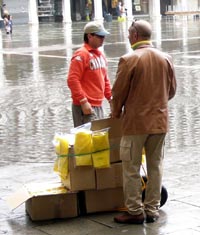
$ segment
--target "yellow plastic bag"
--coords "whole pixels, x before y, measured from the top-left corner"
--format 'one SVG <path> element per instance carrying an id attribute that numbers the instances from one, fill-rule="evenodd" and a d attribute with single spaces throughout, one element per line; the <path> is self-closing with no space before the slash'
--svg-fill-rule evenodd
<path id="1" fill-rule="evenodd" d="M 143 165 L 146 161 L 146 158 L 145 149 L 143 147 L 142 154 L 142 163 Z"/>
<path id="2" fill-rule="evenodd" d="M 61 179 L 63 180 L 67 178 L 68 176 L 68 157 L 64 157 L 58 156 L 56 160 L 55 159 L 54 168 L 54 172 L 57 172 Z"/>
<path id="3" fill-rule="evenodd" d="M 62 135 L 55 135 L 54 139 L 54 143 L 55 149 L 57 155 L 57 159 L 55 160 L 54 167 L 54 171 L 58 173 L 61 178 L 62 179 L 66 179 L 66 178 L 68 175 L 68 158 L 69 146 L 69 142 L 66 136 Z"/>
<path id="4" fill-rule="evenodd" d="M 92 138 L 91 131 L 86 130 L 82 130 L 82 131 L 76 133 L 75 136 L 75 140 L 74 149 L 76 166 L 91 166 L 92 164 L 92 160 L 91 156 L 92 150 Z"/>
<path id="5" fill-rule="evenodd" d="M 67 136 L 63 135 L 55 135 L 54 140 L 55 140 L 54 142 L 55 150 L 57 155 L 67 155 L 69 150 L 69 142 Z"/>
<path id="6" fill-rule="evenodd" d="M 117 18 L 118 22 L 125 22 L 126 21 L 126 17 L 122 16 L 118 16 L 118 20 Z"/>
<path id="7" fill-rule="evenodd" d="M 96 168 L 105 168 L 110 167 L 110 148 L 108 134 L 108 129 L 104 129 L 106 130 L 102 130 L 93 132 L 92 136 L 93 148 L 92 158 L 93 160 L 93 166 Z"/>

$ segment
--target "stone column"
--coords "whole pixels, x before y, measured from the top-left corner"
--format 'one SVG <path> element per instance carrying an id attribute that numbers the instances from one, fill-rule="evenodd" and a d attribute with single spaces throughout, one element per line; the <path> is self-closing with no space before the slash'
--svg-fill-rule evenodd
<path id="1" fill-rule="evenodd" d="M 160 5 L 160 1 L 156 0 L 149 0 L 149 15 L 152 20 L 153 18 L 152 23 L 152 25 L 155 30 L 155 34 L 156 44 L 159 49 L 161 45 L 161 20 Z"/>
<path id="2" fill-rule="evenodd" d="M 102 1 L 100 0 L 94 0 L 94 20 L 98 20 L 103 21 L 104 17 L 103 19 L 102 5 Z"/>
<path id="3" fill-rule="evenodd" d="M 31 24 L 38 24 L 39 20 L 38 19 L 38 13 L 37 15 L 38 10 L 37 9 L 37 5 L 36 0 L 29 0 L 28 5 L 29 22 Z"/>
<path id="4" fill-rule="evenodd" d="M 66 23 L 70 23 L 72 22 L 71 17 L 71 7 L 70 0 L 62 0 L 62 8 L 63 22 Z"/>
<path id="5" fill-rule="evenodd" d="M 5 79 L 4 68 L 5 70 L 4 64 L 3 53 L 1 53 L 0 56 L 0 78 L 1 76 L 0 83 L 0 88 L 3 88 L 5 86 L 4 82 L 5 84 Z M 4 49 L 3 48 L 3 37 L 2 33 L 5 33 L 1 31 L 3 30 L 0 30 L 0 50 Z"/>
<path id="6" fill-rule="evenodd" d="M 158 0 L 149 0 L 149 14 L 150 18 L 161 18 L 160 9 L 160 1 Z"/>
<path id="7" fill-rule="evenodd" d="M 33 50 L 32 49 L 32 54 L 33 64 L 32 62 L 33 68 L 33 78 L 35 82 L 38 81 L 39 81 L 40 77 L 40 71 L 39 54 L 39 49 L 38 51 L 39 45 L 39 41 L 38 36 L 39 26 L 37 25 L 30 25 L 29 27 L 30 33 L 30 37 L 31 43 Z"/>
<path id="8" fill-rule="evenodd" d="M 182 1 L 178 0 L 177 1 L 175 5 L 174 3 L 175 7 L 174 11 L 181 11 L 181 2 Z"/>
<path id="9" fill-rule="evenodd" d="M 189 10 L 188 7 L 188 1 L 184 0 L 182 0 L 182 10 L 184 11 L 188 11 Z"/>
<path id="10" fill-rule="evenodd" d="M 131 21 L 131 19 L 132 21 L 134 17 L 132 11 L 132 0 L 125 0 L 124 3 L 125 7 L 127 10 L 127 19 Z"/>

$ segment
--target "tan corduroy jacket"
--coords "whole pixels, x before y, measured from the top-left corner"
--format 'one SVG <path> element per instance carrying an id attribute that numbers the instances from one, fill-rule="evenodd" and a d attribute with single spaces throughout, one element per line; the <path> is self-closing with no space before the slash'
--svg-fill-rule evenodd
<path id="1" fill-rule="evenodd" d="M 166 133 L 168 130 L 168 100 L 175 96 L 176 88 L 176 81 L 174 69 L 171 58 L 168 54 L 162 52 L 154 48 L 150 45 L 142 45 L 136 49 L 136 50 L 121 57 L 119 62 L 118 69 L 112 91 L 113 96 L 112 103 L 112 115 L 115 117 L 122 117 L 122 131 L 123 135 L 132 135 L 149 134 Z"/>

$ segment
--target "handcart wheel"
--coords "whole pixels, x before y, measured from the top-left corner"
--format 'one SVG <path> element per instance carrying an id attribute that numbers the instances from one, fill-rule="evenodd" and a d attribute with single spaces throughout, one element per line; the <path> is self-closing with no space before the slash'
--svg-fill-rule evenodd
<path id="1" fill-rule="evenodd" d="M 162 207 L 166 202 L 168 198 L 168 194 L 167 190 L 163 185 L 161 189 L 161 194 L 160 207 Z M 145 195 L 145 187 L 142 192 L 142 200 L 144 203 Z M 145 183 L 147 182 L 147 178 L 144 176 L 143 175 L 143 179 Z"/>
<path id="2" fill-rule="evenodd" d="M 166 202 L 168 198 L 168 194 L 167 190 L 163 185 L 161 191 L 161 196 L 160 207 L 162 207 Z"/>

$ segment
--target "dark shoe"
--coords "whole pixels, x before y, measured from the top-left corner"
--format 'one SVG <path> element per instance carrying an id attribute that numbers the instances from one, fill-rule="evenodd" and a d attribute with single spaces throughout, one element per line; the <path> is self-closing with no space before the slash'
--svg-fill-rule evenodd
<path id="1" fill-rule="evenodd" d="M 132 215 L 127 212 L 124 213 L 124 214 L 114 217 L 114 221 L 118 223 L 134 224 L 143 224 L 144 220 L 144 217 L 143 213 L 142 213 L 138 215 Z"/>
<path id="2" fill-rule="evenodd" d="M 152 223 L 158 220 L 159 216 L 160 215 L 154 214 L 156 215 L 148 215 L 147 213 L 145 221 L 147 223 Z"/>

